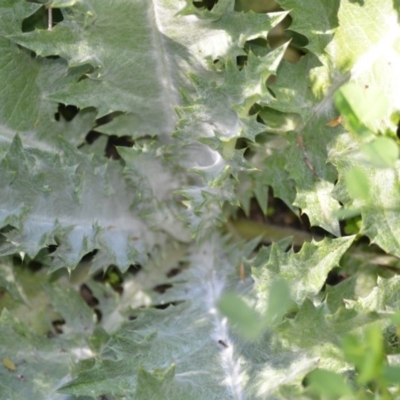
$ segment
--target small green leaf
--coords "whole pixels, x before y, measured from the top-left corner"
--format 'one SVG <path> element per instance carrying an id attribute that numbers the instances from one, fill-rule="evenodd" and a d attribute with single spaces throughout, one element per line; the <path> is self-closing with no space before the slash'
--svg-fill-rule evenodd
<path id="1" fill-rule="evenodd" d="M 388 167 L 392 167 L 398 158 L 399 156 L 399 148 L 395 141 L 387 137 L 382 136 L 377 138 L 371 142 L 367 144 L 362 147 L 362 152 L 367 156 L 369 160 L 374 166 L 383 168 Z"/>
<path id="2" fill-rule="evenodd" d="M 391 316 L 391 321 L 398 326 L 400 326 L 400 313 L 398 310 L 396 313 Z"/>
<path id="3" fill-rule="evenodd" d="M 254 340 L 258 338 L 262 331 L 263 325 L 258 314 L 239 297 L 233 293 L 225 293 L 219 301 L 218 306 L 221 313 L 226 316 L 231 324 L 235 326 L 238 331 L 245 339 Z"/>
<path id="4" fill-rule="evenodd" d="M 340 88 L 336 93 L 334 99 L 336 106 L 347 121 L 354 132 L 361 135 L 368 135 L 370 129 L 374 129 L 374 124 L 387 115 L 389 107 L 388 102 L 386 97 L 379 88 L 371 87 L 367 87 L 363 88 L 355 83 L 348 83 Z"/>
<path id="5" fill-rule="evenodd" d="M 352 197 L 360 199 L 368 199 L 370 190 L 369 182 L 362 169 L 358 167 L 354 167 L 348 171 L 345 176 L 345 180 L 348 191 Z"/>
<path id="6" fill-rule="evenodd" d="M 369 131 L 362 123 L 360 118 L 357 114 L 353 108 L 352 99 L 354 103 L 354 98 L 352 98 L 350 92 L 350 100 L 349 98 L 349 94 L 344 88 L 340 88 L 336 93 L 334 98 L 335 104 L 338 109 L 345 119 L 349 126 L 352 131 L 361 135 L 368 135 Z"/>
<path id="7" fill-rule="evenodd" d="M 268 303 L 268 307 L 265 315 L 266 323 L 271 324 L 278 322 L 284 315 L 287 312 L 290 305 L 291 304 L 290 291 L 288 284 L 282 280 L 278 280 L 273 283 L 270 289 Z"/>
<path id="8" fill-rule="evenodd" d="M 381 375 L 384 359 L 384 349 L 382 332 L 378 326 L 370 326 L 366 332 L 363 340 L 355 336 L 347 336 L 343 342 L 343 347 L 346 358 L 351 362 L 354 363 L 359 373 L 358 380 L 361 384 L 365 384 Z"/>
<path id="9" fill-rule="evenodd" d="M 342 376 L 334 372 L 322 369 L 316 369 L 310 373 L 307 377 L 311 388 L 315 391 L 321 396 L 325 396 L 330 399 L 336 399 L 341 396 L 348 395 L 352 393 L 351 389 Z"/>

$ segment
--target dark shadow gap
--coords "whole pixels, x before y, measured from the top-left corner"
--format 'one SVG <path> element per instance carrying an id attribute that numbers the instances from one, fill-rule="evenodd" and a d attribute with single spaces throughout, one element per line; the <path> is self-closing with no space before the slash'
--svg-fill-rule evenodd
<path id="1" fill-rule="evenodd" d="M 93 276 L 93 279 L 98 282 L 104 283 L 108 283 L 113 289 L 115 291 L 120 294 L 122 294 L 123 290 L 123 285 L 122 287 L 123 280 L 123 276 L 120 270 L 114 265 L 110 265 L 106 271 L 101 271 L 97 273 Z"/>
<path id="2" fill-rule="evenodd" d="M 219 0 L 203 0 L 201 1 L 193 1 L 193 5 L 197 8 L 205 8 L 209 10 L 211 10 L 218 1 Z"/>
<path id="3" fill-rule="evenodd" d="M 267 87 L 267 89 L 271 96 L 275 99 L 276 99 L 276 95 L 273 90 L 269 87 Z"/>
<path id="4" fill-rule="evenodd" d="M 115 111 L 97 119 L 96 122 L 95 128 L 96 126 L 96 128 L 102 125 L 104 125 L 110 122 L 117 117 L 124 114 L 124 112 L 119 111 Z"/>
<path id="5" fill-rule="evenodd" d="M 122 159 L 121 158 L 116 148 L 117 147 L 131 147 L 134 145 L 134 141 L 132 137 L 128 136 L 123 136 L 109 135 L 106 147 L 105 152 L 106 157 L 116 160 Z"/>
<path id="6" fill-rule="evenodd" d="M 164 294 L 167 290 L 173 287 L 173 285 L 169 284 L 161 284 L 156 286 L 151 289 L 160 294 Z"/>
<path id="7" fill-rule="evenodd" d="M 35 29 L 46 30 L 48 29 L 48 12 L 47 7 L 43 6 L 34 13 L 22 21 L 22 32 L 31 32 L 35 30 Z M 52 9 L 52 13 L 53 27 L 64 20 L 63 14 L 59 8 Z"/>
<path id="8" fill-rule="evenodd" d="M 16 43 L 15 44 L 17 47 L 21 52 L 25 52 L 29 57 L 33 59 L 37 58 L 36 52 L 35 52 L 20 45 Z"/>
<path id="9" fill-rule="evenodd" d="M 89 263 L 93 260 L 95 256 L 98 252 L 97 248 L 96 250 L 95 248 L 94 250 L 86 254 L 81 258 L 80 263 L 83 262 Z"/>
<path id="10" fill-rule="evenodd" d="M 62 326 L 65 325 L 65 320 L 61 319 L 57 320 L 52 321 L 53 333 L 56 335 L 62 334 L 63 333 Z"/>
<path id="11" fill-rule="evenodd" d="M 175 306 L 179 304 L 183 303 L 183 301 L 177 301 L 175 302 L 171 302 L 163 304 L 161 304 L 153 306 L 153 308 L 163 310 L 169 307 L 170 306 Z"/>
<path id="12" fill-rule="evenodd" d="M 127 273 L 128 273 L 134 276 L 138 274 L 142 269 L 142 266 L 138 264 L 131 264 L 128 268 Z"/>
<path id="13" fill-rule="evenodd" d="M 97 308 L 95 308 L 93 309 L 97 319 L 97 323 L 100 323 L 102 320 L 102 312 Z"/>
<path id="14" fill-rule="evenodd" d="M 82 284 L 80 287 L 79 292 L 81 296 L 85 302 L 89 307 L 93 308 L 98 305 L 99 305 L 99 302 L 97 298 L 93 296 L 93 294 L 89 287 L 86 284 Z"/>
<path id="15" fill-rule="evenodd" d="M 189 263 L 184 261 L 180 261 L 178 264 L 178 266 L 171 269 L 166 273 L 166 277 L 171 278 L 179 274 L 185 270 L 185 269 L 189 268 L 190 264 Z"/>
<path id="16" fill-rule="evenodd" d="M 56 121 L 60 121 L 60 117 L 61 115 L 65 121 L 69 122 L 74 119 L 77 114 L 79 113 L 79 109 L 76 106 L 72 105 L 67 105 L 60 103 L 59 103 L 57 112 L 55 113 L 54 117 Z"/>
<path id="17" fill-rule="evenodd" d="M 86 143 L 89 144 L 89 145 L 94 143 L 102 134 L 93 130 L 88 132 L 85 138 Z"/>

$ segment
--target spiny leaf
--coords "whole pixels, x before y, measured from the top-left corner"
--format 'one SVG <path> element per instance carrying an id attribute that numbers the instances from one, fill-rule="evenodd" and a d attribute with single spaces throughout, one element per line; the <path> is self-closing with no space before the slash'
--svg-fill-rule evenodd
<path id="1" fill-rule="evenodd" d="M 0 6 L 0 47 L 2 55 L 0 62 L 0 85 L 2 89 L 0 93 L 0 137 L 2 137 L 1 153 L 3 153 L 4 144 L 11 141 L 17 131 L 31 147 L 37 147 L 47 149 L 57 146 L 57 136 L 63 134 L 72 143 L 79 145 L 94 124 L 96 113 L 94 109 L 88 109 L 79 111 L 72 121 L 68 122 L 60 115 L 58 122 L 55 118 L 58 104 L 49 98 L 52 93 L 76 81 L 88 69 L 84 67 L 68 71 L 67 65 L 64 60 L 50 60 L 34 58 L 29 51 L 18 47 L 7 39 L 10 34 L 18 34 L 21 28 L 22 20 L 37 10 L 38 5 L 19 0 L 2 2 Z"/>
<path id="2" fill-rule="evenodd" d="M 398 211 L 398 189 L 399 185 L 398 172 L 400 166 L 399 161 L 395 161 L 393 168 L 377 168 L 373 166 L 363 153 L 362 148 L 368 141 L 368 139 L 358 139 L 349 136 L 338 139 L 332 146 L 330 153 L 330 158 L 332 162 L 337 168 L 340 174 L 339 182 L 335 190 L 335 194 L 340 201 L 348 208 L 352 208 L 360 210 L 363 222 L 362 232 L 386 251 L 396 256 L 400 256 L 400 246 L 397 233 L 398 227 L 397 221 Z M 343 178 L 351 168 L 357 168 L 363 175 L 368 188 L 369 196 L 363 196 L 353 200 L 349 195 Z"/>
<path id="3" fill-rule="evenodd" d="M 293 251 L 286 252 L 277 245 L 273 244 L 271 248 L 269 259 L 263 267 L 254 270 L 254 274 L 257 278 L 257 283 L 260 293 L 267 295 L 270 285 L 278 278 L 284 279 L 289 284 L 291 295 L 293 300 L 300 304 L 308 297 L 315 296 L 321 289 L 327 277 L 328 272 L 336 266 L 344 253 L 350 246 L 355 237 L 348 237 L 333 240 L 329 239 L 325 239 L 319 242 L 305 243 L 299 253 L 293 253 Z M 262 260 L 258 258 L 256 262 L 259 266 Z"/>
<path id="4" fill-rule="evenodd" d="M 96 395 L 108 393 L 118 396 L 133 396 L 139 393 L 158 393 L 162 389 L 169 397 L 178 399 L 191 398 L 199 399 L 208 398 L 229 399 L 233 396 L 245 398 L 263 398 L 270 396 L 283 385 L 301 381 L 305 373 L 315 366 L 316 358 L 308 356 L 306 351 L 301 354 L 285 347 L 277 336 L 268 331 L 256 343 L 248 343 L 238 338 L 215 310 L 216 305 L 225 290 L 235 290 L 243 293 L 248 292 L 250 281 L 242 282 L 232 264 L 235 259 L 245 256 L 247 252 L 236 247 L 224 254 L 220 252 L 221 240 L 215 235 L 212 240 L 204 243 L 200 249 L 189 256 L 190 266 L 185 272 L 187 302 L 162 310 L 140 310 L 137 319 L 126 324 L 113 335 L 99 360 L 86 368 L 82 364 L 82 369 L 75 379 L 63 386 L 61 392 L 77 395 Z M 144 391 L 143 383 L 152 381 L 154 385 Z M 240 363 L 243 356 L 249 361 Z M 135 357 L 126 357 L 133 353 Z M 276 364 L 282 366 L 276 370 Z M 199 388 L 193 392 L 193 387 Z"/>
<path id="5" fill-rule="evenodd" d="M 26 397 L 37 396 L 44 398 L 63 399 L 56 392 L 68 375 L 71 362 L 81 358 L 85 354 L 91 354 L 90 350 L 84 342 L 77 340 L 70 341 L 58 338 L 48 338 L 31 332 L 27 326 L 13 318 L 9 312 L 3 311 L 0 317 L 0 350 L 4 358 L 11 361 L 16 369 L 1 367 L 0 374 L 2 384 L 0 388 L 0 397 L 15 400 Z M 74 348 L 75 354 L 71 352 Z"/>
<path id="6" fill-rule="evenodd" d="M 1 251 L 3 255 L 22 252 L 34 257 L 42 248 L 60 241 L 58 249 L 54 254 L 53 269 L 63 267 L 74 268 L 83 256 L 94 249 L 104 250 L 97 262 L 103 268 L 111 264 L 119 265 L 123 269 L 136 262 L 144 262 L 143 251 L 152 241 L 151 236 L 144 224 L 130 209 L 132 198 L 126 194 L 126 186 L 120 176 L 122 169 L 117 163 L 99 164 L 93 161 L 92 157 L 80 154 L 66 143 L 62 143 L 63 155 L 52 154 L 35 150 L 30 151 L 23 148 L 18 135 L 14 140 L 9 151 L 0 164 L 2 184 L 6 189 L 1 192 L 3 206 L 1 216 L 2 226 L 8 224 L 17 228 L 6 234 L 7 242 L 2 244 Z"/>
<path id="7" fill-rule="evenodd" d="M 293 19 L 293 23 L 291 29 L 304 35 L 308 40 L 307 48 L 311 51 L 318 55 L 323 54 L 327 45 L 330 43 L 334 36 L 335 28 L 337 28 L 339 23 L 338 18 L 338 13 L 340 4 L 339 0 L 329 1 L 331 0 L 318 0 L 313 3 L 313 7 L 310 8 L 307 1 L 282 0 L 277 1 L 284 9 L 291 10 L 291 15 Z M 315 19 L 313 15 L 320 15 L 321 18 Z"/>
<path id="8" fill-rule="evenodd" d="M 40 56 L 57 55 L 67 59 L 70 67 L 91 63 L 95 71 L 88 74 L 88 78 L 78 83 L 70 85 L 67 90 L 60 89 L 52 98 L 63 103 L 73 104 L 81 108 L 92 106 L 99 110 L 99 117 L 115 111 L 122 111 L 126 113 L 123 117 L 124 123 L 112 124 L 108 127 L 103 127 L 102 132 L 118 134 L 117 128 L 129 125 L 133 134 L 137 136 L 148 134 L 167 134 L 173 131 L 176 120 L 173 107 L 179 104 L 179 89 L 184 88 L 190 89 L 190 82 L 187 77 L 189 73 L 204 74 L 205 57 L 224 57 L 231 51 L 234 56 L 241 53 L 240 49 L 245 40 L 264 35 L 284 17 L 285 13 L 278 13 L 272 17 L 239 13 L 232 11 L 224 14 L 224 18 L 208 22 L 199 20 L 193 25 L 193 18 L 188 16 L 175 17 L 176 13 L 181 9 L 184 1 L 176 1 L 172 7 L 166 0 L 146 1 L 142 0 L 134 2 L 124 1 L 113 4 L 102 0 L 92 4 L 80 3 L 75 4 L 64 13 L 64 20 L 50 31 L 37 31 L 21 35 L 13 35 L 12 39 L 18 43 L 33 50 Z M 205 42 L 200 42 L 192 39 L 204 33 Z M 240 28 L 245 23 L 250 31 L 244 33 Z M 132 48 L 132 37 L 137 39 Z M 212 74 L 208 73 L 211 79 L 217 79 Z M 124 18 L 129 14 L 131 19 Z M 210 36 L 211 27 L 214 33 Z"/>
<path id="9" fill-rule="evenodd" d="M 366 98 L 370 90 L 379 87 L 390 105 L 381 116 L 369 124 L 369 128 L 377 130 L 396 129 L 389 117 L 398 107 L 397 73 L 400 58 L 398 49 L 395 43 L 399 35 L 397 15 L 392 3 L 387 1 L 339 2 L 318 1 L 316 6 L 324 10 L 324 17 L 317 21 L 322 33 L 315 36 L 315 26 L 307 16 L 313 11 L 304 2 L 296 3 L 290 0 L 281 0 L 280 5 L 293 9 L 293 29 L 305 35 L 310 42 L 308 46 L 312 53 L 308 54 L 296 65 L 282 64 L 276 81 L 270 86 L 277 98 L 267 106 L 279 111 L 299 114 L 302 120 L 294 130 L 295 134 L 287 135 L 288 141 L 286 149 L 282 151 L 287 157 L 285 168 L 295 183 L 297 195 L 294 204 L 307 213 L 313 225 L 318 225 L 338 236 L 339 228 L 335 214 L 340 207 L 333 195 L 333 186 L 337 178 L 334 170 L 326 162 L 328 144 L 346 131 L 340 125 L 332 129 L 325 124 L 335 116 L 333 108 L 333 96 L 336 89 L 350 78 L 363 88 Z M 357 27 L 357 35 L 354 34 L 354 23 Z M 371 114 L 360 117 L 368 119 Z M 269 166 L 267 157 L 264 162 Z M 371 21 L 375 21 L 372 28 Z"/>

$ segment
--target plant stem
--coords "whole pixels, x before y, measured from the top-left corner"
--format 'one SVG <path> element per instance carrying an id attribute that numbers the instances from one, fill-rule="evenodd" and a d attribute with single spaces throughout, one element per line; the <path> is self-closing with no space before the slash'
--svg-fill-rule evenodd
<path id="1" fill-rule="evenodd" d="M 50 3 L 49 2 L 47 9 L 48 7 L 48 30 L 51 31 L 52 29 L 53 22 L 52 13 L 52 8 Z"/>

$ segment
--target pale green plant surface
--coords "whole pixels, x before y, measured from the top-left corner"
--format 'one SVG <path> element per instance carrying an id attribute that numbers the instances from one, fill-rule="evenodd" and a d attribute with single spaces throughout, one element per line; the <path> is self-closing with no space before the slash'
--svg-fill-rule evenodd
<path id="1" fill-rule="evenodd" d="M 21 27 L 33 15 L 47 15 L 41 5 L 20 0 L 0 0 L 0 182 L 0 218 L 2 233 L 0 244 L 0 397 L 6 399 L 235 399 L 396 398 L 398 358 L 398 288 L 399 226 L 398 140 L 395 132 L 399 109 L 399 3 L 386 0 L 341 1 L 319 0 L 311 7 L 307 1 L 278 0 L 283 12 L 273 2 L 254 1 L 251 7 L 260 12 L 240 11 L 244 2 L 221 0 L 208 9 L 189 0 L 91 0 L 51 2 L 58 22 L 50 29 Z M 272 190 L 294 212 L 307 214 L 311 224 L 324 229 L 316 241 L 290 227 L 271 232 L 273 228 L 233 221 L 239 207 L 251 215 L 251 199 L 256 199 L 265 214 L 268 209 L 268 191 Z M 268 33 L 289 15 L 293 20 L 290 29 L 306 43 L 303 56 L 296 64 L 285 60 L 289 42 L 272 49 L 267 43 Z M 341 236 L 340 217 L 349 214 L 360 217 L 356 235 Z M 362 234 L 381 248 L 385 255 L 356 243 Z M 342 281 L 331 285 L 328 276 L 342 267 Z M 76 106 L 73 117 L 68 119 L 61 105 Z M 116 142 L 108 160 L 103 155 Z M 378 96 L 377 108 L 367 114 Z M 343 121 L 334 123 L 340 113 Z"/>

